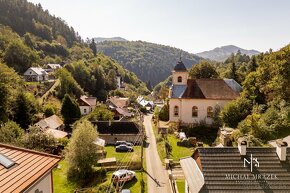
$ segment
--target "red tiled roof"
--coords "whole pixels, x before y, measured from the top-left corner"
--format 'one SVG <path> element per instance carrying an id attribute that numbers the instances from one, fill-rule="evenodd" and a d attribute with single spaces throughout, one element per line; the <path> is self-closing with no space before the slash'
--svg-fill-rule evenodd
<path id="1" fill-rule="evenodd" d="M 61 157 L 53 155 L 35 151 L 17 147 L 12 146 L 3 144 L 0 143 L 0 153 L 16 163 L 13 167 L 7 169 L 2 165 L 0 163 L 0 192 L 22 192 L 31 186 L 35 182 L 50 170 L 56 166 L 61 159 Z"/>
<path id="2" fill-rule="evenodd" d="M 227 85 L 225 81 L 221 79 L 189 79 L 187 82 L 187 87 L 184 92 L 181 98 L 186 98 L 207 99 L 220 99 L 229 100 L 236 99 L 239 95 L 240 94 Z"/>

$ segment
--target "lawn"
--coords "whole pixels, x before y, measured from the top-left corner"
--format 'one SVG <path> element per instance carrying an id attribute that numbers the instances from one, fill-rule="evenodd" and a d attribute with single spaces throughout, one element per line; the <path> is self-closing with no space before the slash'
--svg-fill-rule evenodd
<path id="1" fill-rule="evenodd" d="M 183 193 L 185 190 L 185 181 L 183 180 L 176 180 L 176 182 L 177 188 L 179 193 Z"/>
<path id="2" fill-rule="evenodd" d="M 53 185 L 54 192 L 60 193 L 64 193 L 75 192 L 73 191 L 77 188 L 77 184 L 72 183 L 67 181 L 66 175 L 67 167 L 67 162 L 63 160 L 59 163 L 59 167 L 54 169 L 53 172 L 53 177 L 54 187 Z"/>
<path id="3" fill-rule="evenodd" d="M 180 158 L 190 156 L 192 155 L 195 148 L 191 148 L 179 146 L 177 146 L 177 142 L 180 140 L 177 138 L 172 134 L 168 134 L 167 137 L 168 140 L 172 147 L 172 152 L 170 158 L 174 160 L 175 161 L 179 161 Z M 157 134 L 157 130 L 155 125 L 152 123 L 153 128 L 155 136 L 156 136 L 157 150 L 162 162 L 164 162 L 164 158 L 166 157 L 165 145 L 164 140 L 161 139 L 161 135 L 159 134 Z"/>
<path id="4" fill-rule="evenodd" d="M 107 153 L 106 158 L 115 157 L 118 163 L 119 162 L 128 162 L 132 159 L 133 162 L 140 162 L 141 160 L 141 146 L 134 146 L 134 152 L 116 152 L 115 150 L 115 146 L 106 146 L 105 149 Z"/>
<path id="5" fill-rule="evenodd" d="M 54 184 L 53 189 L 54 187 L 54 192 L 61 193 L 67 193 L 74 192 L 77 188 L 78 190 L 78 185 L 75 183 L 68 182 L 66 177 L 67 163 L 64 159 L 59 164 L 60 167 L 53 170 L 53 180 Z M 144 186 L 144 191 L 142 192 L 146 192 L 146 186 L 147 182 L 146 178 L 146 174 L 141 171 L 136 171 L 136 179 L 133 180 L 125 184 L 123 188 L 125 188 L 130 189 L 132 193 L 140 193 L 141 191 L 141 182 L 143 178 Z M 108 185 L 110 181 L 113 172 L 107 172 L 106 181 L 106 182 L 97 185 L 93 187 L 84 188 L 88 191 L 93 192 L 91 193 L 97 192 L 100 186 Z"/>
<path id="6" fill-rule="evenodd" d="M 190 156 L 193 154 L 195 148 L 192 147 L 192 148 L 185 147 L 181 146 L 177 146 L 177 142 L 180 140 L 173 135 L 168 135 L 167 138 L 172 147 L 172 154 L 170 158 L 174 160 L 175 161 L 179 161 L 180 158 Z"/>

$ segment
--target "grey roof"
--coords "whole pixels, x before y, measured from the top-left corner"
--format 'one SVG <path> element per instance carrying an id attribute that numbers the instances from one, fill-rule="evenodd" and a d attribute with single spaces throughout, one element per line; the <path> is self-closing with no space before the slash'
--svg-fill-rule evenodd
<path id="1" fill-rule="evenodd" d="M 241 85 L 237 83 L 234 79 L 224 79 L 224 82 L 233 90 L 237 92 L 241 92 L 242 90 L 242 89 Z"/>
<path id="2" fill-rule="evenodd" d="M 184 175 L 187 181 L 189 188 L 190 192 L 194 193 L 200 191 L 204 184 L 204 179 L 203 175 L 194 159 L 191 158 L 191 157 L 188 157 L 180 159 L 180 164 L 184 173 Z"/>
<path id="3" fill-rule="evenodd" d="M 183 62 L 181 60 L 179 61 L 178 61 L 174 68 L 174 71 L 187 71 L 187 70 Z"/>
<path id="4" fill-rule="evenodd" d="M 247 152 L 246 156 L 241 156 L 239 152 L 238 148 L 228 147 L 222 147 L 220 148 L 198 148 L 192 156 L 202 172 L 204 177 L 204 185 L 199 192 L 213 193 L 212 192 L 218 193 L 233 192 L 267 192 L 271 193 L 278 192 L 288 192 L 290 189 L 290 148 L 287 148 L 287 161 L 283 162 L 280 161 L 276 153 L 276 148 L 252 147 L 247 148 Z M 248 163 L 244 168 L 244 158 L 249 161 L 251 155 L 259 161 L 259 167 L 253 166 L 252 173 Z M 264 175 L 273 174 L 275 178 L 260 179 L 254 179 L 252 175 Z M 234 176 L 238 175 L 249 176 L 248 179 L 236 179 L 225 176 Z M 196 184 L 195 179 L 189 183 L 196 185 L 198 189 L 201 184 Z M 194 172 L 196 167 L 192 166 L 191 172 Z M 190 178 L 185 178 L 189 181 L 193 179 Z"/>
<path id="5" fill-rule="evenodd" d="M 187 86 L 185 85 L 173 85 L 172 88 L 172 94 L 171 98 L 181 98 L 183 94 L 186 89 Z"/>

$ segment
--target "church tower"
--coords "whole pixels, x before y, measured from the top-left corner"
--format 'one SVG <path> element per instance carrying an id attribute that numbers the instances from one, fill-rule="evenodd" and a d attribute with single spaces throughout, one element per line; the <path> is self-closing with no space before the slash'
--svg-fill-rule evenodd
<path id="1" fill-rule="evenodd" d="M 187 81 L 189 76 L 189 72 L 187 70 L 185 66 L 181 60 L 181 57 L 180 59 L 175 66 L 173 71 L 172 72 L 172 84 L 175 85 L 187 85 Z"/>

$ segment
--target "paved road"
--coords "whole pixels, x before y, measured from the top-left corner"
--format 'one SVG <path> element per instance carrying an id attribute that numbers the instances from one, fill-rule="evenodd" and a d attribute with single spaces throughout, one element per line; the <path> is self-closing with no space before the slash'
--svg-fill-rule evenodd
<path id="1" fill-rule="evenodd" d="M 148 188 L 148 193 L 171 193 L 170 185 L 169 184 L 168 175 L 166 171 L 164 166 L 163 166 L 157 151 L 156 142 L 155 136 L 153 130 L 151 123 L 152 115 L 148 115 L 144 116 L 144 124 L 147 137 L 148 137 L 147 142 L 147 147 L 145 148 L 146 158 L 146 168 L 147 172 Z"/>

